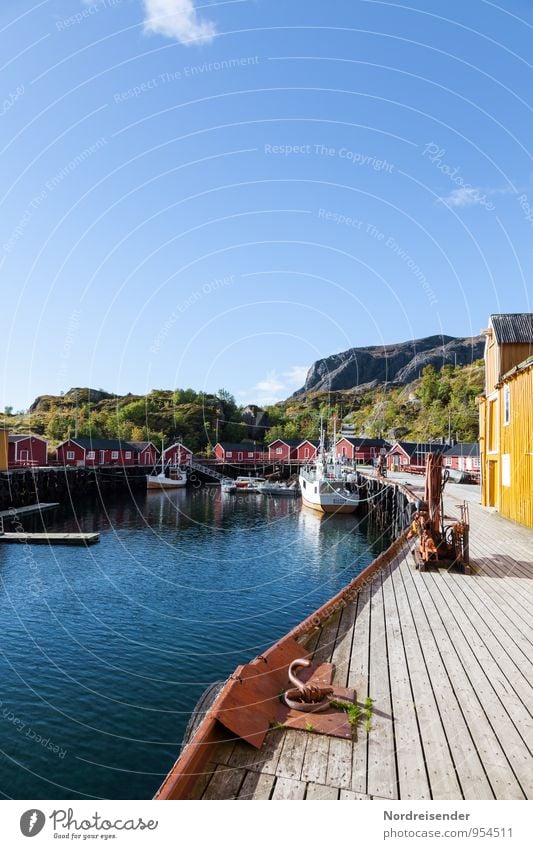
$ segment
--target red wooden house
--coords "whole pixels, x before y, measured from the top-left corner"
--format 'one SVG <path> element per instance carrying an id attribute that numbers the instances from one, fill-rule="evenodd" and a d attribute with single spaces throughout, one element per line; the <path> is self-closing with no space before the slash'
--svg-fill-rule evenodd
<path id="1" fill-rule="evenodd" d="M 178 442 L 164 449 L 164 453 L 165 465 L 177 466 L 186 465 L 190 465 L 192 461 L 193 452 L 180 442 Z"/>
<path id="2" fill-rule="evenodd" d="M 91 466 L 114 465 L 126 466 L 135 464 L 135 452 L 133 446 L 128 443 L 115 439 L 110 439 L 83 437 L 75 437 L 67 440 L 58 446 L 56 452 L 58 463 L 67 466 Z"/>
<path id="3" fill-rule="evenodd" d="M 298 444 L 297 449 L 297 453 L 296 458 L 298 462 L 304 463 L 316 457 L 318 445 L 310 440 L 306 439 Z"/>
<path id="4" fill-rule="evenodd" d="M 360 464 L 373 465 L 376 459 L 380 454 L 389 450 L 391 446 L 388 442 L 380 438 L 374 439 L 363 437 L 342 436 L 338 441 L 336 445 L 336 452 L 337 456 L 346 458 L 346 459 Z"/>
<path id="5" fill-rule="evenodd" d="M 46 439 L 28 434 L 8 434 L 8 461 L 9 467 L 42 466 L 46 466 L 48 462 L 48 444 Z"/>
<path id="6" fill-rule="evenodd" d="M 438 443 L 419 443 L 402 441 L 395 443 L 387 454 L 386 459 L 388 469 L 398 471 L 404 469 L 411 468 L 416 471 L 422 471 L 425 469 L 427 457 L 429 453 L 442 453 L 448 448 L 448 444 Z"/>
<path id="7" fill-rule="evenodd" d="M 472 443 L 458 443 L 446 450 L 443 455 L 444 466 L 458 471 L 468 472 L 474 479 L 479 479 L 480 475 L 480 447 L 478 442 Z"/>
<path id="8" fill-rule="evenodd" d="M 268 453 L 266 453 L 263 446 L 249 443 L 218 442 L 215 446 L 214 450 L 216 459 L 220 462 L 233 463 L 248 462 L 246 463 L 262 462 L 268 459 Z"/>
<path id="9" fill-rule="evenodd" d="M 297 460 L 298 448 L 300 444 L 300 440 L 293 440 L 277 439 L 268 445 L 268 454 L 270 462 L 288 462 Z"/>
<path id="10" fill-rule="evenodd" d="M 380 438 L 376 439 L 343 436 L 336 444 L 336 455 L 359 464 L 369 465 L 373 465 L 381 453 L 385 453 L 391 448 L 390 443 Z"/>
<path id="11" fill-rule="evenodd" d="M 154 444 L 149 441 L 137 441 L 133 442 L 129 441 L 127 445 L 131 446 L 134 452 L 135 464 L 138 465 L 153 467 L 157 461 L 160 453 Z"/>

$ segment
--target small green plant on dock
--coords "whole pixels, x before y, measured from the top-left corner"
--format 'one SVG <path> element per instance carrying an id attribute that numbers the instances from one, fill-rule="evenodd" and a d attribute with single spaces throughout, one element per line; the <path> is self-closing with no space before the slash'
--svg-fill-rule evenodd
<path id="1" fill-rule="evenodd" d="M 370 696 L 365 699 L 365 704 L 364 713 L 366 718 L 365 723 L 365 730 L 368 734 L 371 730 L 372 726 L 371 722 L 373 711 L 373 700 Z"/>
<path id="2" fill-rule="evenodd" d="M 314 726 L 310 723 L 306 723 L 305 728 L 305 730 L 309 732 L 313 732 L 314 730 Z"/>
<path id="3" fill-rule="evenodd" d="M 282 722 L 276 721 L 271 721 L 269 724 L 270 730 L 279 730 L 284 728 L 284 724 Z"/>
<path id="4" fill-rule="evenodd" d="M 362 714 L 362 708 L 357 704 L 342 700 L 333 700 L 330 702 L 330 706 L 344 711 L 347 715 L 348 722 L 352 730 L 352 735 L 355 735 L 356 726 Z"/>

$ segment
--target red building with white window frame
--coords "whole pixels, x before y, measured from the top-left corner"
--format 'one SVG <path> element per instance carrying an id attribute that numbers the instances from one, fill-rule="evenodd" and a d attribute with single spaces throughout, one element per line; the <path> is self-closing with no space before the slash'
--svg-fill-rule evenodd
<path id="1" fill-rule="evenodd" d="M 128 446 L 131 446 L 134 452 L 135 460 L 135 465 L 148 466 L 153 467 L 158 460 L 160 452 L 152 442 L 148 441 L 137 441 L 135 442 L 127 442 Z"/>
<path id="2" fill-rule="evenodd" d="M 186 465 L 190 465 L 192 461 L 193 452 L 180 442 L 178 442 L 164 449 L 164 455 L 165 465 L 177 466 Z"/>
<path id="3" fill-rule="evenodd" d="M 367 465 L 373 465 L 380 454 L 385 453 L 391 448 L 390 443 L 382 439 L 373 439 L 361 437 L 345 437 L 338 440 L 336 447 L 336 452 L 337 456 L 345 458 L 356 463 Z"/>
<path id="4" fill-rule="evenodd" d="M 297 462 L 298 448 L 301 440 L 291 440 L 277 439 L 268 445 L 268 456 L 270 462 L 279 462 L 283 463 L 290 462 Z"/>
<path id="5" fill-rule="evenodd" d="M 427 457 L 429 453 L 443 453 L 450 446 L 442 443 L 419 443 L 402 441 L 395 443 L 387 454 L 386 458 L 387 468 L 390 470 L 413 469 L 415 471 L 421 471 L 425 470 Z"/>
<path id="6" fill-rule="evenodd" d="M 133 446 L 120 440 L 82 437 L 75 437 L 67 440 L 59 445 L 56 450 L 57 462 L 62 465 L 69 466 L 91 466 L 114 465 L 128 466 L 136 464 L 135 451 Z"/>
<path id="7" fill-rule="evenodd" d="M 296 451 L 296 458 L 299 463 L 304 463 L 315 458 L 317 453 L 318 448 L 317 444 L 307 439 L 306 439 L 298 444 Z"/>
<path id="8" fill-rule="evenodd" d="M 480 456 L 480 447 L 478 442 L 473 443 L 459 443 L 447 449 L 443 455 L 443 461 L 444 467 L 467 473 L 476 480 L 480 480 L 480 471 L 481 467 Z"/>
<path id="9" fill-rule="evenodd" d="M 48 443 L 46 439 L 29 434 L 8 434 L 8 463 L 9 467 L 46 466 L 48 463 Z"/>
<path id="10" fill-rule="evenodd" d="M 240 463 L 244 463 L 265 462 L 268 458 L 268 452 L 265 452 L 264 447 L 260 445 L 224 442 L 218 442 L 215 446 L 214 451 L 217 461 L 231 464 Z"/>

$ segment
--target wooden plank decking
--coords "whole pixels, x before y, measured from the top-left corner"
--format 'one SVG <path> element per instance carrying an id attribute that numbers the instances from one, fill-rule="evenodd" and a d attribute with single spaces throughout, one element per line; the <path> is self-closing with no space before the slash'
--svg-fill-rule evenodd
<path id="1" fill-rule="evenodd" d="M 0 534 L 0 543 L 29 544 L 56 545 L 91 545 L 99 542 L 100 536 L 99 532 L 81 533 L 60 533 L 46 532 L 42 533 L 22 532 L 6 532 Z"/>
<path id="2" fill-rule="evenodd" d="M 408 543 L 359 596 L 330 618 L 306 644 L 314 646 L 314 658 L 335 663 L 335 684 L 355 687 L 360 704 L 368 694 L 375 700 L 371 731 L 367 733 L 360 722 L 355 742 L 294 730 L 273 730 L 260 752 L 241 741 L 220 744 L 207 771 L 196 784 L 195 798 L 274 799 L 533 799 L 533 624 L 533 531 L 514 525 L 470 502 L 472 576 L 442 571 L 417 572 Z M 451 487 L 446 499 L 447 513 L 457 517 L 459 487 Z"/>

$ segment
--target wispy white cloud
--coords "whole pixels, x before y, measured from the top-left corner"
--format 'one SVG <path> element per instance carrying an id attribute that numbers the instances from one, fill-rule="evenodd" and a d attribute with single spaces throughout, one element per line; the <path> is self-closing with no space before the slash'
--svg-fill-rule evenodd
<path id="1" fill-rule="evenodd" d="M 252 387 L 255 390 L 272 394 L 276 393 L 285 388 L 285 383 L 279 380 L 274 371 L 271 371 L 265 379 L 261 380 Z"/>
<path id="2" fill-rule="evenodd" d="M 282 373 L 288 385 L 299 387 L 305 383 L 308 371 L 308 366 L 302 366 L 294 365 L 287 371 Z"/>
<path id="3" fill-rule="evenodd" d="M 237 394 L 242 398 L 246 398 L 249 402 L 261 405 L 272 404 L 285 398 L 304 383 L 308 370 L 308 366 L 301 366 L 295 365 L 289 367 L 286 371 L 279 373 L 274 370 L 270 371 L 265 378 L 261 379 L 249 389 L 239 390 Z"/>
<path id="4" fill-rule="evenodd" d="M 483 194 L 482 189 L 473 187 L 462 187 L 453 190 L 448 196 L 440 198 L 441 201 L 449 206 L 456 207 L 465 207 L 477 205 L 481 203 L 483 198 Z"/>
<path id="5" fill-rule="evenodd" d="M 157 34 L 176 39 L 180 43 L 186 45 L 211 42 L 216 34 L 215 25 L 209 20 L 201 18 L 197 11 L 194 0 L 144 0 L 145 16 L 144 26 L 145 32 Z"/>

